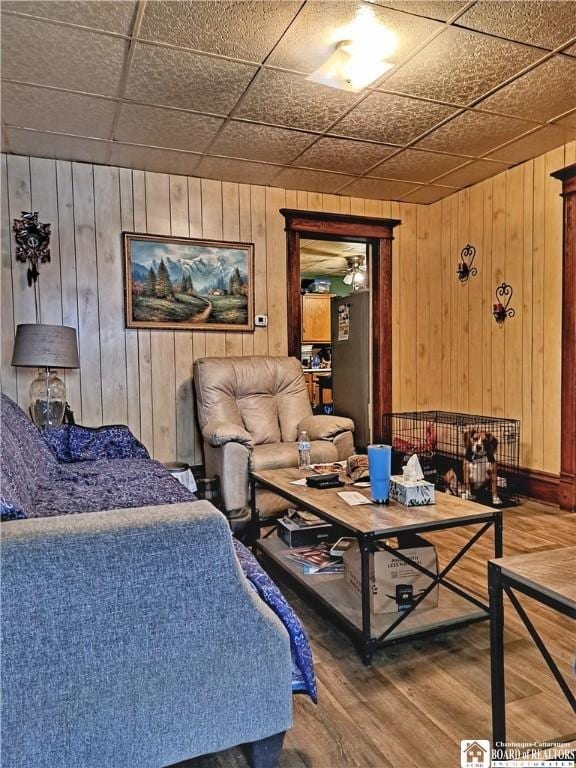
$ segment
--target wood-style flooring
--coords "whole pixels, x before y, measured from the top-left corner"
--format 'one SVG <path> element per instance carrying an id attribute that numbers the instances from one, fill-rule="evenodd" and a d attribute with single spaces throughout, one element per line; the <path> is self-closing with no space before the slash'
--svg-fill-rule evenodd
<path id="1" fill-rule="evenodd" d="M 460 739 L 490 739 L 491 722 L 489 626 L 487 622 L 419 641 L 410 641 L 378 651 L 370 667 L 363 666 L 349 638 L 308 602 L 299 597 L 274 573 L 276 579 L 308 630 L 314 654 L 319 688 L 318 706 L 302 695 L 294 698 L 294 727 L 288 732 L 278 768 L 447 768 L 460 765 Z M 512 607 L 506 602 L 506 662 L 508 741 L 525 742 L 576 738 L 576 718 Z M 526 501 L 519 507 L 504 511 L 504 555 L 570 546 L 576 544 L 576 516 L 536 502 Z M 575 683 L 573 665 L 576 654 L 574 623 L 524 597 L 523 603 L 567 679 Z M 459 580 L 485 596 L 486 592 L 486 559 L 492 557 L 491 540 L 485 537 L 474 546 L 459 569 Z M 240 748 L 181 764 L 178 768 L 246 768 L 247 763 Z M 462 545 L 468 535 L 462 528 L 429 537 L 437 546 L 441 565 Z"/>

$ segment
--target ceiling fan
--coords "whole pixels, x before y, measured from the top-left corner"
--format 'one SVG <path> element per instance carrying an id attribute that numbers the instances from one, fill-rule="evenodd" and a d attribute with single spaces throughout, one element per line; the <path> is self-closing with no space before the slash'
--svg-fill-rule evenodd
<path id="1" fill-rule="evenodd" d="M 347 285 L 351 285 L 354 291 L 364 287 L 367 277 L 365 259 L 361 256 L 351 256 L 346 258 L 348 266 L 345 276 L 343 278 L 343 282 Z"/>

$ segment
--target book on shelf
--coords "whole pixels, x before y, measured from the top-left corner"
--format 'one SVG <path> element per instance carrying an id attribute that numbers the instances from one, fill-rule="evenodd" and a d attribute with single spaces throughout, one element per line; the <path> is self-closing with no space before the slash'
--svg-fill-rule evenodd
<path id="1" fill-rule="evenodd" d="M 302 564 L 304 574 L 324 573 L 343 573 L 343 563 L 341 558 L 336 558 L 330 554 L 330 545 L 324 542 L 313 546 L 301 547 L 292 549 L 285 555 L 288 559 Z"/>

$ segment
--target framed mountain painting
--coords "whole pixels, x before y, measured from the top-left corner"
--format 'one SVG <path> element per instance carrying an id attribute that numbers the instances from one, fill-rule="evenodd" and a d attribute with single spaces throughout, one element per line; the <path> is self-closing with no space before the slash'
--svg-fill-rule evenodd
<path id="1" fill-rule="evenodd" d="M 147 235 L 123 232 L 124 245 L 126 326 L 130 328 L 243 331 L 253 331 L 253 299 L 254 295 L 253 274 L 254 244 Z"/>

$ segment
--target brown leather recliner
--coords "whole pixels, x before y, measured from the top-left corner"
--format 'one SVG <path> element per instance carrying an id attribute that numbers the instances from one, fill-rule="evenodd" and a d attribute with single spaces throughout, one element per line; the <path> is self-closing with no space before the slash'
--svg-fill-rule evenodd
<path id="1" fill-rule="evenodd" d="M 329 462 L 346 459 L 354 452 L 353 434 L 354 424 L 349 418 L 324 415 L 313 415 L 300 361 L 292 357 L 254 357 L 204 358 L 193 363 L 198 418 L 203 437 L 206 475 L 220 477 L 224 511 L 230 512 L 246 506 L 249 501 L 248 475 L 250 470 L 296 467 L 298 463 L 297 439 L 301 430 L 306 429 L 311 442 L 311 462 L 316 463 Z M 287 502 L 269 491 L 259 490 L 257 500 L 260 516 L 279 514 L 289 506 Z"/>

